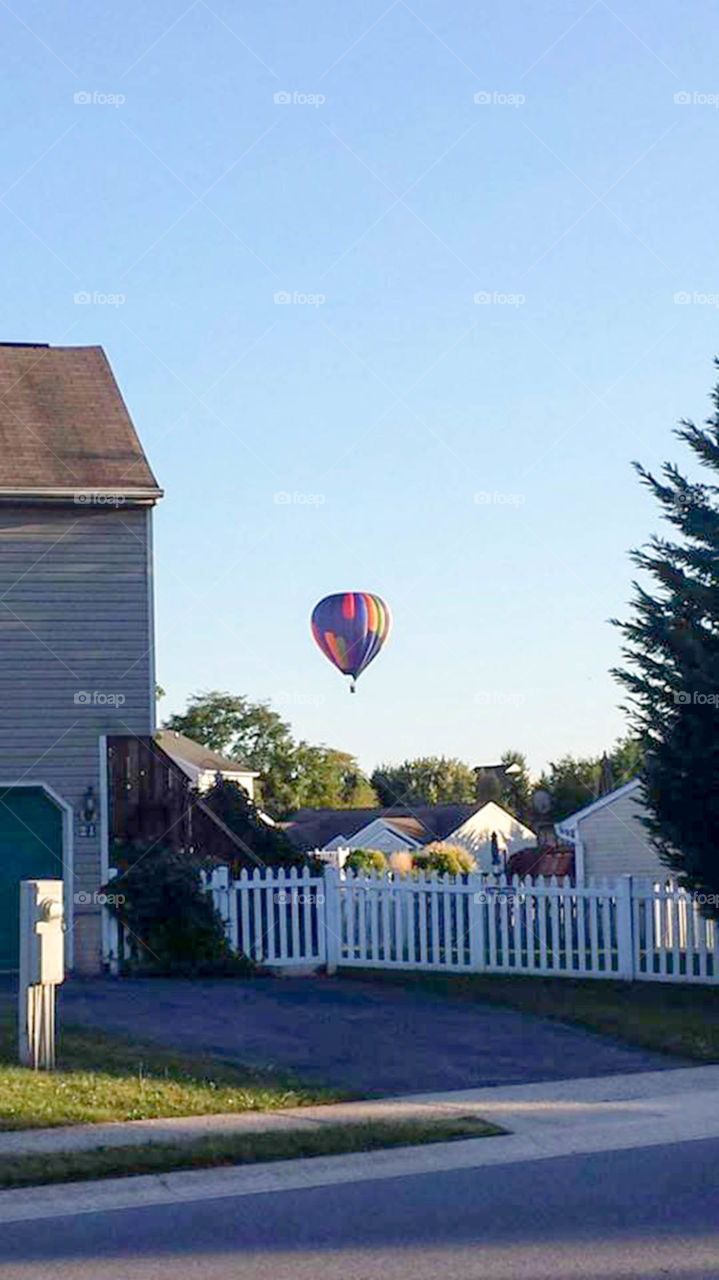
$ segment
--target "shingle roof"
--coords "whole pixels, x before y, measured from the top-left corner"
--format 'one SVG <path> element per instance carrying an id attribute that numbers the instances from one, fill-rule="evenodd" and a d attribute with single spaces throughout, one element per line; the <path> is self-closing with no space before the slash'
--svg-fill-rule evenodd
<path id="1" fill-rule="evenodd" d="M 240 761 L 232 759 L 206 747 L 178 731 L 167 729 L 161 729 L 155 733 L 155 739 L 160 747 L 171 757 L 183 760 L 197 768 L 204 770 L 225 773 L 231 772 L 257 775 L 247 766 Z"/>
<path id="2" fill-rule="evenodd" d="M 129 499 L 153 501 L 161 495 L 102 347 L 59 347 L 0 343 L 0 498 L 65 497 L 90 493 L 125 495 Z"/>
<path id="3" fill-rule="evenodd" d="M 304 850 L 322 848 L 337 835 L 351 837 L 376 818 L 384 818 L 396 829 L 402 831 L 423 842 L 444 839 L 453 831 L 477 808 L 476 804 L 457 804 L 431 806 L 378 808 L 368 809 L 310 809 L 297 811 L 288 822 L 280 824 L 297 848 Z"/>

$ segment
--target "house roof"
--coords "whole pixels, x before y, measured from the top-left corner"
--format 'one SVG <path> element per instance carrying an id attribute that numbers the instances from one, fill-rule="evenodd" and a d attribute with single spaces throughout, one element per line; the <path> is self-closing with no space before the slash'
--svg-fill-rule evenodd
<path id="1" fill-rule="evenodd" d="M 562 878 L 566 876 L 574 877 L 574 851 L 557 845 L 546 848 L 532 848 L 520 850 L 510 856 L 507 863 L 507 871 L 510 876 L 518 875 L 523 878 L 527 876 L 542 876 Z"/>
<path id="2" fill-rule="evenodd" d="M 571 837 L 576 828 L 577 824 L 604 807 L 611 804 L 620 798 L 631 794 L 639 788 L 641 781 L 638 777 L 607 793 L 585 807 L 555 824 L 555 829 L 558 835 Z"/>
<path id="3" fill-rule="evenodd" d="M 145 455 L 102 347 L 53 347 L 41 344 L 0 343 L 0 497 L 6 501 L 38 498 L 68 500 L 79 494 L 121 495 L 132 501 L 154 502 L 162 494 Z"/>
<path id="4" fill-rule="evenodd" d="M 337 836 L 352 836 L 377 818 L 382 818 L 395 830 L 423 843 L 444 839 L 475 810 L 476 804 L 448 804 L 435 806 L 419 806 L 411 809 L 405 806 L 395 806 L 385 809 L 309 809 L 297 811 L 288 822 L 281 824 L 296 847 L 303 850 L 321 849 Z"/>
<path id="5" fill-rule="evenodd" d="M 178 731 L 167 729 L 161 729 L 155 733 L 155 739 L 161 748 L 174 759 L 181 760 L 203 771 L 244 774 L 254 777 L 259 775 L 238 760 L 232 759 L 206 747 Z"/>

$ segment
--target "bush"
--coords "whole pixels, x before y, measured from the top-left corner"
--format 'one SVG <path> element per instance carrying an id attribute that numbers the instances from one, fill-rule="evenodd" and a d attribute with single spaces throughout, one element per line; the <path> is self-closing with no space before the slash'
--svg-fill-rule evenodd
<path id="1" fill-rule="evenodd" d="M 244 957 L 235 956 L 226 939 L 223 921 L 213 904 L 212 895 L 204 891 L 200 873 L 203 866 L 197 857 L 165 847 L 156 846 L 146 850 L 137 847 L 126 850 L 118 861 L 121 873 L 104 888 L 111 900 L 108 904 L 126 930 L 126 948 L 131 953 L 124 969 L 165 976 L 238 976 L 252 971 L 254 966 Z"/>
<path id="2" fill-rule="evenodd" d="M 357 874 L 366 875 L 372 873 L 383 874 L 387 867 L 385 856 L 381 851 L 368 849 L 353 849 L 344 863 L 344 868 Z"/>
<path id="3" fill-rule="evenodd" d="M 474 857 L 463 846 L 437 841 L 427 845 L 419 852 L 414 855 L 414 868 L 419 871 L 428 873 L 435 872 L 439 874 L 460 875 L 468 874 L 476 869 L 476 863 Z"/>

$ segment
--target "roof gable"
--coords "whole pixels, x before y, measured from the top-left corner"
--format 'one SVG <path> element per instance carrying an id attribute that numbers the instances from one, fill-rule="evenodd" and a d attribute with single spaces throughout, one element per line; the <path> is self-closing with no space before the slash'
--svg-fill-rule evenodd
<path id="1" fill-rule="evenodd" d="M 154 502 L 162 493 L 149 465 L 102 347 L 61 347 L 0 343 L 0 499 L 11 500 L 39 498 L 65 500 L 87 493 L 118 496 L 137 501 Z"/>

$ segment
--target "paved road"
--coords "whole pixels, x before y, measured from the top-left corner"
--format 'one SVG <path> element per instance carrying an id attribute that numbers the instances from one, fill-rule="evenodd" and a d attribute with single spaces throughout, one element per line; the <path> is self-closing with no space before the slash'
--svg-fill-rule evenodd
<path id="1" fill-rule="evenodd" d="M 350 979 L 294 978 L 238 982 L 153 980 L 67 982 L 60 995 L 65 1020 L 114 1030 L 189 1049 L 199 1049 L 258 1064 L 270 1063 L 293 1071 L 309 1082 L 324 1083 L 376 1096 L 552 1080 L 685 1066 L 679 1059 L 627 1047 L 608 1039 L 526 1014 L 485 1005 L 454 1001 L 425 992 Z"/>
<path id="2" fill-rule="evenodd" d="M 386 1280 L 481 1280 L 659 1280 L 715 1280 L 719 1272 L 719 1189 L 716 1176 L 719 1139 L 681 1144 L 321 1187 L 51 1219 L 42 1230 L 38 1222 L 4 1222 L 0 1234 L 0 1275 L 3 1280 L 210 1280 Z"/>

